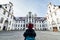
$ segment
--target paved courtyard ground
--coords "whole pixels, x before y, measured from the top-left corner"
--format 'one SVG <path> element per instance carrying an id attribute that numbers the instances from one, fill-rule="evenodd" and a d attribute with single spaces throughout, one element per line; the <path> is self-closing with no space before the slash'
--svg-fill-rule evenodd
<path id="1" fill-rule="evenodd" d="M 0 40 L 24 40 L 24 39 L 23 35 L 24 31 L 3 31 L 1 32 L 0 33 Z M 36 40 L 60 40 L 60 32 L 55 32 L 43 31 L 36 31 L 37 37 L 36 35 Z"/>

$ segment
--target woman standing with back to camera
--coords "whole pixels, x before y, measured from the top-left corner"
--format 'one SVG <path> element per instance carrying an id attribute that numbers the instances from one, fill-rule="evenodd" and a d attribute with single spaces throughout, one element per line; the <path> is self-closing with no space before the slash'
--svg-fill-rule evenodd
<path id="1" fill-rule="evenodd" d="M 36 34 L 33 28 L 33 24 L 31 23 L 29 23 L 28 28 L 24 33 L 23 36 L 26 38 L 23 40 L 35 40 Z"/>

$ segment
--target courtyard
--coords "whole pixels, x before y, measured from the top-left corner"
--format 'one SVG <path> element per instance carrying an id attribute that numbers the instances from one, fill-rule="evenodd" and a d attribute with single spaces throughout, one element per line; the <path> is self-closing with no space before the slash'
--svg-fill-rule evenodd
<path id="1" fill-rule="evenodd" d="M 24 40 L 24 39 L 23 35 L 24 31 L 1 31 L 0 34 L 0 40 Z M 36 40 L 60 40 L 60 32 L 56 32 L 46 31 L 36 31 Z"/>

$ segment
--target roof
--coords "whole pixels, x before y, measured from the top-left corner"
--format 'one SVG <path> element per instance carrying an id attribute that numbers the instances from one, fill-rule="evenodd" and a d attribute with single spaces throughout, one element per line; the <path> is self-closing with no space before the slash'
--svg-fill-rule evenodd
<path id="1" fill-rule="evenodd" d="M 35 17 L 35 20 L 38 21 L 43 21 L 47 19 L 44 17 Z"/>
<path id="2" fill-rule="evenodd" d="M 43 21 L 47 19 L 44 17 L 35 17 L 35 19 L 34 17 L 35 21 Z M 23 21 L 27 18 L 25 17 L 16 17 L 15 20 L 18 21 Z"/>
<path id="3" fill-rule="evenodd" d="M 14 20 L 19 21 L 24 21 L 26 17 L 15 17 L 16 19 Z"/>

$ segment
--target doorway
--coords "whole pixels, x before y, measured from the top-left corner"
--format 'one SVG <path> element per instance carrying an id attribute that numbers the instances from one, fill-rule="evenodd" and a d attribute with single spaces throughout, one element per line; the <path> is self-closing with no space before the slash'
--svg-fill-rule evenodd
<path id="1" fill-rule="evenodd" d="M 3 30 L 6 30 L 6 27 L 4 25 Z"/>
<path id="2" fill-rule="evenodd" d="M 58 30 L 58 28 L 57 27 L 53 27 L 53 32 L 57 32 Z"/>
<path id="3" fill-rule="evenodd" d="M 7 30 L 8 24 L 8 20 L 5 20 L 3 27 L 3 30 Z"/>

